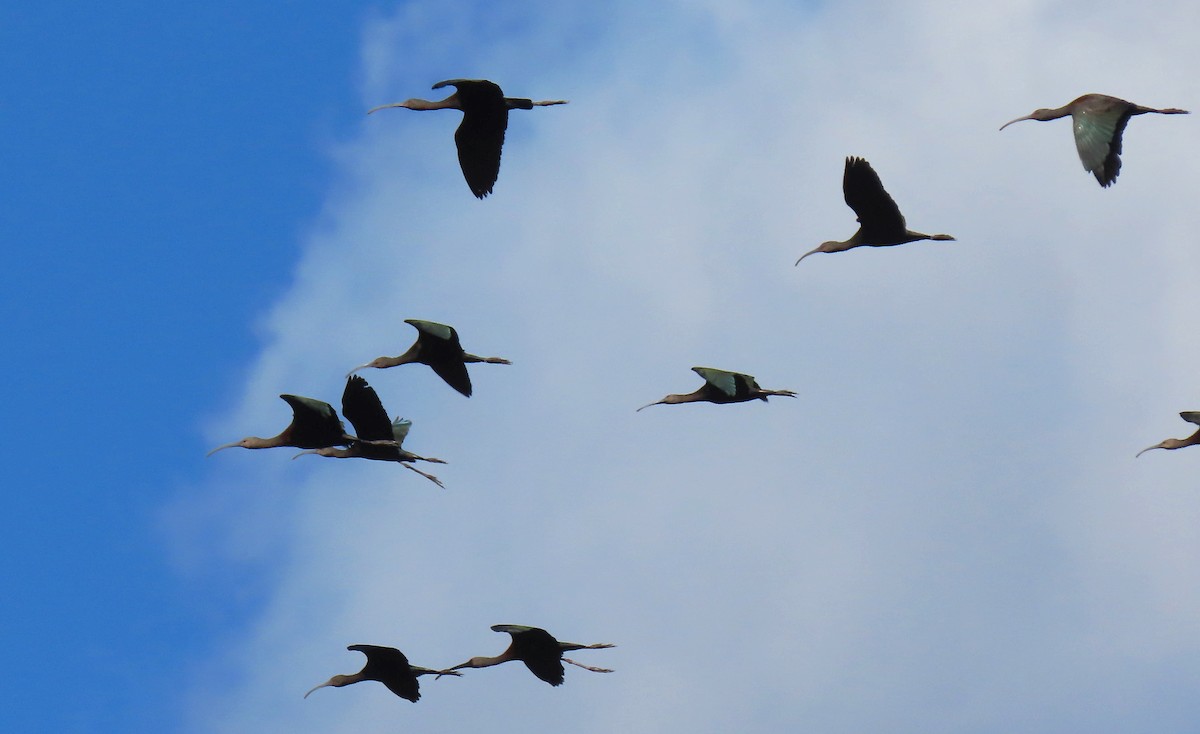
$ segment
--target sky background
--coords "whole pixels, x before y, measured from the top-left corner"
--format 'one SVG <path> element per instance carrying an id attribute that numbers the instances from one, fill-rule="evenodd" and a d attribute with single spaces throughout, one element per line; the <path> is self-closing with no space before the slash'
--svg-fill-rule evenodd
<path id="1" fill-rule="evenodd" d="M 1000 127 L 1005 121 L 1097 91 L 1152 106 L 1196 109 L 1200 6 L 1186 1 L 1114 7 L 1062 2 L 787 3 L 766 0 L 731 3 L 211 3 L 12 4 L 0 11 L 3 288 L 6 512 L 0 514 L 3 654 L 10 671 L 0 727 L 13 732 L 529 732 L 1194 732 L 1200 719 L 1200 450 L 1135 452 L 1192 429 L 1176 413 L 1200 408 L 1195 165 L 1200 143 L 1196 117 L 1139 116 L 1129 123 L 1120 180 L 1104 190 L 1079 166 L 1067 120 Z M 512 359 L 512 367 L 474 365 L 469 401 L 418 365 L 364 373 L 390 411 L 414 420 L 406 449 L 446 459 L 443 490 L 394 464 L 291 457 L 292 450 L 205 452 L 246 435 L 274 436 L 290 419 L 281 392 L 338 402 L 347 369 L 412 343 L 411 317 L 456 325 L 468 352 Z M 417 665 L 439 668 L 505 649 L 495 623 L 541 625 L 563 640 L 619 646 L 576 656 L 615 674 L 568 669 L 565 685 L 552 689 L 515 664 L 424 683 L 416 706 L 373 684 L 302 692 L 363 662 L 346 644 L 396 645 Z M 513 112 L 495 194 L 477 202 L 460 176 L 452 140 L 459 113 L 364 110 L 418 95 L 447 78 L 490 78 L 512 96 L 571 100 L 570 105 Z M 839 190 L 846 155 L 868 158 L 914 228 L 959 239 L 794 259 L 857 226 Z M 799 397 L 737 405 L 637 406 L 698 387 L 693 364 L 743 371 Z"/>

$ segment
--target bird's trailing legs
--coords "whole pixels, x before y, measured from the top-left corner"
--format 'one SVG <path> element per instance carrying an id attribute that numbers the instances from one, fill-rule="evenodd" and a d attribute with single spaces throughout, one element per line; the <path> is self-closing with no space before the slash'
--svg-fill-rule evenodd
<path id="1" fill-rule="evenodd" d="M 401 461 L 397 463 L 406 468 L 417 473 L 431 481 L 441 488 L 445 488 L 441 480 L 434 475 L 421 471 L 409 463 Z M 301 456 L 310 454 L 325 455 L 329 455 L 328 450 L 320 449 L 314 449 L 299 452 L 292 458 L 293 460 Z M 443 464 L 448 463 L 443 460 L 432 458 L 419 457 L 426 461 Z"/>
<path id="2" fill-rule="evenodd" d="M 551 100 L 535 101 L 525 98 L 506 98 L 505 99 L 506 106 L 511 109 L 531 109 L 535 106 L 549 106 L 567 104 L 568 100 Z"/>
<path id="3" fill-rule="evenodd" d="M 610 643 L 599 643 L 587 645 L 582 645 L 574 643 L 560 643 L 564 651 L 570 650 L 593 649 L 601 649 L 615 647 L 615 645 Z M 562 661 L 593 672 L 604 673 L 615 672 L 611 669 L 602 668 L 586 665 L 565 657 L 561 657 Z"/>
<path id="4" fill-rule="evenodd" d="M 462 673 L 452 670 L 437 670 L 424 668 L 415 666 L 411 666 L 411 670 L 418 675 L 435 674 L 435 680 L 443 675 L 450 675 L 458 677 L 462 677 Z"/>
<path id="5" fill-rule="evenodd" d="M 444 484 L 435 476 L 425 472 L 406 462 L 399 462 L 402 466 L 419 474 L 428 479 L 444 490 Z M 446 463 L 442 461 L 436 460 L 440 463 Z M 431 459 L 426 459 L 429 461 L 435 461 Z"/>

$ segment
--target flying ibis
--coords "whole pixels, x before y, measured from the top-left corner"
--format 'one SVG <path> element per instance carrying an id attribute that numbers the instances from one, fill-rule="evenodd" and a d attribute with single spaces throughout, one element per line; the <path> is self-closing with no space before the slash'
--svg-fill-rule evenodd
<path id="1" fill-rule="evenodd" d="M 860 227 L 851 238 L 845 241 L 828 241 L 797 259 L 795 266 L 811 254 L 840 252 L 862 246 L 882 247 L 898 245 L 921 240 L 954 241 L 955 237 L 944 234 L 929 235 L 907 229 L 905 220 L 894 200 L 883 187 L 879 176 L 865 159 L 849 156 L 845 162 L 843 181 L 843 192 L 846 203 L 856 214 Z"/>
<path id="2" fill-rule="evenodd" d="M 759 399 L 766 403 L 768 396 L 780 396 L 795 397 L 796 393 L 790 390 L 768 390 L 760 387 L 752 375 L 704 367 L 695 367 L 691 369 L 705 380 L 705 384 L 690 394 L 670 394 L 658 401 L 642 406 L 638 411 L 653 405 L 698 402 L 709 402 L 719 404 L 743 402 Z"/>
<path id="3" fill-rule="evenodd" d="M 511 645 L 497 657 L 475 657 L 448 670 L 452 671 L 464 668 L 484 668 L 515 660 L 522 661 L 535 676 L 555 687 L 563 683 L 565 670 L 562 663 L 566 662 L 593 672 L 609 673 L 613 670 L 584 665 L 562 656 L 564 652 L 586 649 L 598 649 L 615 647 L 607 642 L 588 645 L 558 641 L 544 629 L 526 626 L 502 624 L 491 626 L 492 631 L 509 633 L 512 637 Z"/>
<path id="4" fill-rule="evenodd" d="M 1016 122 L 1026 120 L 1049 121 L 1070 115 L 1072 119 L 1074 136 L 1078 154 L 1085 170 L 1092 173 L 1102 187 L 1109 187 L 1115 182 L 1121 168 L 1122 134 L 1131 116 L 1149 113 L 1168 114 L 1189 114 L 1186 110 L 1171 108 L 1160 109 L 1142 106 L 1111 96 L 1099 94 L 1086 94 L 1061 107 L 1053 109 L 1038 109 L 1029 115 L 1017 118 L 1003 125 L 1000 130 Z"/>
<path id="5" fill-rule="evenodd" d="M 391 422 L 378 396 L 362 377 L 352 374 L 347 380 L 342 401 L 343 412 L 358 433 L 358 439 L 350 442 L 348 448 L 324 447 L 302 452 L 296 455 L 313 454 L 336 458 L 360 458 L 374 460 L 401 462 L 402 466 L 422 475 L 440 487 L 445 487 L 436 476 L 424 472 L 412 466 L 410 462 L 419 460 L 435 463 L 447 463 L 440 459 L 421 456 L 403 449 L 402 445 L 412 422 L 399 418 Z"/>
<path id="6" fill-rule="evenodd" d="M 363 652 L 367 659 L 365 665 L 358 673 L 347 675 L 335 675 L 326 682 L 314 687 L 304 694 L 304 699 L 315 690 L 325 687 L 341 687 L 364 681 L 377 681 L 383 684 L 394 694 L 415 703 L 420 699 L 418 676 L 430 674 L 458 676 L 462 674 L 448 670 L 436 670 L 410 665 L 405 655 L 400 650 L 390 647 L 364 644 L 348 645 L 347 650 Z"/>
<path id="7" fill-rule="evenodd" d="M 1200 428 L 1187 438 L 1179 439 L 1169 438 L 1155 445 L 1142 450 L 1135 456 L 1139 456 L 1147 451 L 1154 449 L 1165 449 L 1172 450 L 1182 448 L 1193 445 L 1200 444 Z M 1200 411 L 1186 411 L 1180 413 L 1180 417 L 1187 422 L 1200 426 Z"/>
<path id="8" fill-rule="evenodd" d="M 530 99 L 505 97 L 500 87 L 489 80 L 451 79 L 433 84 L 434 90 L 453 85 L 455 92 L 443 100 L 409 99 L 403 102 L 382 105 L 368 110 L 369 114 L 381 109 L 400 107 L 415 110 L 457 109 L 463 111 L 463 118 L 454 135 L 461 169 L 469 188 L 477 198 L 482 199 L 491 193 L 499 173 L 501 154 L 510 109 L 531 109 L 536 106 L 546 106 L 566 104 L 565 100 L 534 101 Z"/>
<path id="9" fill-rule="evenodd" d="M 512 364 L 509 360 L 497 357 L 480 357 L 463 351 L 457 331 L 451 326 L 430 321 L 406 319 L 405 323 L 412 325 L 418 332 L 417 341 L 404 353 L 395 357 L 381 357 L 353 369 L 350 374 L 366 368 L 388 368 L 404 364 L 417 363 L 426 364 L 449 385 L 465 396 L 470 397 L 472 393 L 471 381 L 466 367 L 466 363 Z"/>
<path id="10" fill-rule="evenodd" d="M 292 406 L 293 420 L 280 434 L 269 438 L 250 436 L 237 441 L 219 446 L 208 452 L 209 456 L 222 449 L 233 447 L 260 449 L 286 446 L 307 449 L 319 449 L 348 444 L 360 440 L 347 433 L 334 408 L 328 403 L 311 398 L 286 394 L 278 396 Z M 388 436 L 385 443 L 392 444 L 393 440 Z"/>

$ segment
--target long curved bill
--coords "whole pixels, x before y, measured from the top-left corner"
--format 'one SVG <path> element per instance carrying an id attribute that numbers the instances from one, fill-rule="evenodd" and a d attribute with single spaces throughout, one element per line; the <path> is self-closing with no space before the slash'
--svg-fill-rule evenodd
<path id="1" fill-rule="evenodd" d="M 332 680 L 318 685 L 314 687 L 305 693 L 303 697 L 307 698 L 309 694 L 321 688 L 329 686 L 332 684 Z"/>
<path id="2" fill-rule="evenodd" d="M 1164 448 L 1161 443 L 1146 448 L 1136 454 L 1134 458 L 1140 457 L 1140 455 L 1150 450 Z"/>
<path id="3" fill-rule="evenodd" d="M 802 260 L 810 255 L 821 251 L 820 247 L 817 248 L 802 255 L 795 263 L 794 266 L 798 266 Z"/>
<path id="4" fill-rule="evenodd" d="M 358 371 L 367 368 L 371 366 L 371 363 L 368 363 L 357 366 L 345 375 L 347 379 Z"/>
<path id="5" fill-rule="evenodd" d="M 1030 114 L 1026 116 L 1020 117 L 1010 121 L 1001 126 L 998 130 L 1002 130 L 1006 127 L 1016 122 L 1034 119 Z"/>
<path id="6" fill-rule="evenodd" d="M 372 108 L 368 110 L 367 114 L 370 114 L 381 109 L 403 107 L 403 103 L 391 103 L 382 105 Z"/>
<path id="7" fill-rule="evenodd" d="M 644 409 L 650 407 L 654 405 L 663 404 L 663 400 L 659 400 L 642 406 L 634 412 L 639 412 Z"/>
<path id="8" fill-rule="evenodd" d="M 206 454 L 206 458 L 221 450 L 228 448 L 240 446 L 240 442 L 232 442 L 225 444 L 221 445 L 213 449 Z"/>

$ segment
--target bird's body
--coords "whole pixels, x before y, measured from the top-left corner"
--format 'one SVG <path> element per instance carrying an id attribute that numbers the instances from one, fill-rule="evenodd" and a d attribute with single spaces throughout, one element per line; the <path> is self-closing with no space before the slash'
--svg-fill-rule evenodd
<path id="1" fill-rule="evenodd" d="M 860 227 L 851 238 L 845 241 L 828 241 L 797 259 L 796 266 L 809 255 L 819 252 L 829 253 L 840 252 L 862 246 L 886 247 L 922 240 L 953 241 L 954 237 L 943 234 L 929 235 L 907 229 L 905 220 L 894 200 L 883 187 L 880 178 L 865 159 L 849 156 L 845 162 L 843 189 L 845 201 L 856 214 Z"/>
<path id="2" fill-rule="evenodd" d="M 491 630 L 498 632 L 506 632 L 512 636 L 512 643 L 501 655 L 494 657 L 475 657 L 448 670 L 454 671 L 463 668 L 478 668 L 489 667 L 513 660 L 520 660 L 538 678 L 554 686 L 562 685 L 565 672 L 562 662 L 566 662 L 593 672 L 613 672 L 608 669 L 587 666 L 563 657 L 563 653 L 575 650 L 611 648 L 615 645 L 604 643 L 586 645 L 558 641 L 544 629 L 519 625 L 492 625 Z"/>
<path id="3" fill-rule="evenodd" d="M 210 451 L 209 455 L 226 448 L 235 447 L 258 449 L 284 446 L 307 449 L 319 449 L 352 443 L 357 438 L 347 433 L 335 410 L 329 403 L 306 397 L 284 394 L 279 396 L 291 406 L 293 413 L 292 422 L 278 435 L 268 438 L 250 436 L 239 441 L 221 445 Z"/>
<path id="4" fill-rule="evenodd" d="M 407 468 L 426 477 L 439 486 L 443 486 L 438 478 L 415 468 L 408 462 L 423 461 L 435 463 L 447 463 L 440 459 L 421 456 L 403 449 L 402 445 L 412 422 L 398 418 L 393 422 L 389 418 L 377 394 L 362 377 L 351 375 L 347 380 L 342 402 L 343 412 L 355 429 L 359 439 L 350 442 L 347 448 L 326 447 L 318 448 L 298 454 L 314 453 L 325 457 L 342 458 L 360 458 L 374 460 L 399 462 Z"/>
<path id="5" fill-rule="evenodd" d="M 1026 120 L 1048 121 L 1067 116 L 1072 116 L 1074 138 L 1079 156 L 1085 170 L 1093 174 L 1102 188 L 1114 184 L 1121 168 L 1122 134 L 1131 116 L 1149 113 L 1168 114 L 1189 114 L 1186 110 L 1171 108 L 1158 109 L 1135 104 L 1119 98 L 1100 94 L 1086 94 L 1061 107 L 1052 109 L 1038 109 L 1029 115 L 1015 119 L 1002 126 L 1001 130 L 1016 122 Z"/>
<path id="6" fill-rule="evenodd" d="M 1178 439 L 1170 438 L 1140 451 L 1136 456 L 1139 456 L 1147 451 L 1154 449 L 1166 449 L 1170 450 L 1182 448 L 1189 446 L 1200 444 L 1200 429 L 1188 437 L 1183 439 Z M 1200 426 L 1200 412 L 1196 411 L 1187 411 L 1179 413 L 1181 418 L 1190 423 Z"/>
<path id="7" fill-rule="evenodd" d="M 720 404 L 744 402 L 757 399 L 766 402 L 769 396 L 780 396 L 795 397 L 795 392 L 788 390 L 768 390 L 760 387 L 753 376 L 747 374 L 702 367 L 693 367 L 692 370 L 705 379 L 705 384 L 690 394 L 669 394 L 661 400 L 642 406 L 638 411 L 656 404 L 676 404 L 694 402 L 707 402 Z"/>
<path id="8" fill-rule="evenodd" d="M 491 193 L 498 176 L 502 148 L 510 109 L 530 109 L 534 107 L 567 104 L 564 100 L 534 101 L 530 99 L 505 97 L 500 87 L 491 81 L 483 80 L 453 79 L 436 83 L 432 89 L 454 86 L 455 92 L 445 99 L 436 101 L 410 99 L 403 102 L 384 105 L 369 110 L 368 114 L 380 109 L 398 107 L 417 110 L 456 109 L 463 111 L 463 120 L 454 135 L 461 169 L 471 191 L 477 198 L 482 199 Z"/>
<path id="9" fill-rule="evenodd" d="M 404 353 L 395 357 L 381 357 L 355 368 L 350 374 L 365 368 L 388 368 L 404 364 L 419 363 L 427 365 L 450 386 L 465 396 L 471 397 L 472 387 L 466 363 L 512 364 L 509 360 L 496 357 L 480 357 L 463 351 L 457 331 L 452 327 L 439 323 L 414 319 L 404 321 L 418 330 L 418 340 Z"/>
<path id="10" fill-rule="evenodd" d="M 415 703 L 420 697 L 418 677 L 425 674 L 448 675 L 462 675 L 456 672 L 448 670 L 436 670 L 410 665 L 405 655 L 396 648 L 373 645 L 358 644 L 348 646 L 347 650 L 363 652 L 366 656 L 367 660 L 362 670 L 356 674 L 346 675 L 336 675 L 326 682 L 314 687 L 304 694 L 305 698 L 315 690 L 326 686 L 341 687 L 368 680 L 381 682 L 395 695 Z"/>

